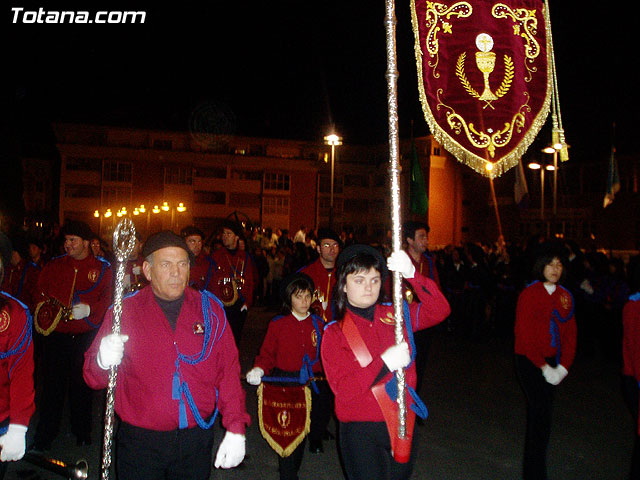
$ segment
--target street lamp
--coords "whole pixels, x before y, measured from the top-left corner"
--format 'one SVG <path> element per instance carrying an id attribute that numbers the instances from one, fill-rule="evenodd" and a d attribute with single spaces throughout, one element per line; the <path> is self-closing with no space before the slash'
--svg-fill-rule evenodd
<path id="1" fill-rule="evenodd" d="M 556 172 L 556 168 L 552 165 L 547 165 L 543 167 L 540 163 L 534 162 L 528 163 L 528 168 L 535 170 L 540 170 L 541 188 L 541 195 L 540 218 L 544 221 L 544 197 L 545 183 L 544 185 L 545 170 L 552 171 Z"/>
<path id="2" fill-rule="evenodd" d="M 554 173 L 553 178 L 553 214 L 554 220 L 557 215 L 557 179 L 558 157 L 558 153 L 563 147 L 563 143 L 555 143 L 542 149 L 542 152 L 548 154 L 553 154 L 553 169 Z"/>
<path id="3" fill-rule="evenodd" d="M 335 152 L 335 147 L 341 145 L 342 145 L 342 138 L 336 134 L 333 133 L 324 137 L 325 144 L 326 144 L 331 146 L 331 166 L 330 189 L 330 199 L 329 222 L 329 228 L 333 229 L 333 219 L 334 197 L 334 174 Z"/>

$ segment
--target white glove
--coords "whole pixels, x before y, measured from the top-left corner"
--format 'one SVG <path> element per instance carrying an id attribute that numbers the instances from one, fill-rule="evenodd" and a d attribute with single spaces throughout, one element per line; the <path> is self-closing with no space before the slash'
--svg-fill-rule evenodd
<path id="1" fill-rule="evenodd" d="M 82 319 L 88 317 L 90 314 L 90 306 L 87 304 L 83 303 L 79 303 L 72 306 L 72 313 L 73 319 Z"/>
<path id="2" fill-rule="evenodd" d="M 545 363 L 545 364 L 542 368 L 542 373 L 545 379 L 549 384 L 553 385 L 557 385 L 559 382 L 559 373 L 556 369 Z"/>
<path id="3" fill-rule="evenodd" d="M 135 275 L 140 275 L 141 273 L 141 267 L 137 265 L 132 268 L 132 273 Z"/>
<path id="4" fill-rule="evenodd" d="M 241 434 L 238 434 L 227 431 L 218 449 L 214 464 L 215 468 L 221 468 L 226 469 L 235 467 L 241 463 L 245 455 L 245 435 Z"/>
<path id="5" fill-rule="evenodd" d="M 408 345 L 405 341 L 399 344 L 390 347 L 380 356 L 390 371 L 395 371 L 405 367 L 410 363 L 410 354 Z"/>
<path id="6" fill-rule="evenodd" d="M 566 377 L 568 374 L 568 370 L 562 365 L 558 365 L 555 369 L 556 372 L 558 377 L 557 383 L 554 385 L 557 385 L 563 381 Z"/>
<path id="7" fill-rule="evenodd" d="M 18 461 L 24 456 L 26 448 L 26 438 L 27 426 L 16 424 L 9 424 L 7 432 L 0 437 L 0 446 L 1 450 L 0 455 L 0 461 L 4 462 L 9 461 Z"/>
<path id="8" fill-rule="evenodd" d="M 387 261 L 387 266 L 389 270 L 396 272 L 400 272 L 404 278 L 413 278 L 415 274 L 416 269 L 408 254 L 403 250 L 393 252 L 388 258 Z"/>
<path id="9" fill-rule="evenodd" d="M 593 295 L 594 294 L 594 290 L 589 280 L 585 278 L 581 283 L 579 287 L 589 295 Z"/>
<path id="10" fill-rule="evenodd" d="M 258 385 L 261 383 L 261 379 L 264 374 L 264 370 L 262 368 L 258 367 L 253 367 L 246 375 L 246 381 L 251 385 Z"/>
<path id="11" fill-rule="evenodd" d="M 97 362 L 99 367 L 104 370 L 108 370 L 111 366 L 115 366 L 120 364 L 122 360 L 124 352 L 124 343 L 129 339 L 128 335 L 109 334 L 101 339 L 99 350 L 97 356 Z"/>

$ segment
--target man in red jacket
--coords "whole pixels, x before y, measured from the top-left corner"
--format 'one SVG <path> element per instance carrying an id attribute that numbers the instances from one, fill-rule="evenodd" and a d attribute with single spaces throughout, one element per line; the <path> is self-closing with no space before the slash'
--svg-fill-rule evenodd
<path id="1" fill-rule="evenodd" d="M 167 478 L 178 478 L 186 480 L 208 480 L 210 476 L 213 442 L 213 427 L 218 409 L 222 416 L 222 424 L 227 431 L 216 455 L 215 467 L 233 468 L 243 460 L 245 452 L 245 429 L 251 420 L 245 409 L 245 395 L 240 383 L 240 369 L 237 350 L 220 302 L 207 291 L 199 292 L 187 286 L 192 255 L 183 238 L 168 230 L 151 236 L 145 244 L 143 270 L 150 285 L 123 300 L 120 335 L 112 333 L 113 309 L 109 309 L 99 333 L 85 356 L 84 378 L 92 388 L 101 389 L 107 387 L 110 367 L 119 365 L 115 398 L 115 412 L 122 421 L 115 441 L 118 453 L 116 468 L 120 480 L 153 480 Z"/>
<path id="2" fill-rule="evenodd" d="M 65 255 L 54 258 L 44 267 L 38 278 L 34 325 L 40 337 L 43 370 L 42 374 L 43 388 L 40 406 L 40 416 L 36 431 L 34 447 L 39 450 L 48 450 L 58 434 L 65 398 L 68 394 L 70 404 L 71 430 L 75 435 L 79 446 L 91 444 L 92 393 L 82 378 L 83 355 L 93 339 L 107 309 L 111 302 L 112 284 L 112 274 L 110 264 L 101 257 L 94 257 L 90 249 L 91 230 L 85 222 L 70 221 L 63 228 Z"/>
<path id="3" fill-rule="evenodd" d="M 207 290 L 212 291 L 212 280 L 215 269 L 215 263 L 211 258 L 203 249 L 204 234 L 201 230 L 194 226 L 189 226 L 182 229 L 181 234 L 194 257 L 194 262 L 190 269 L 189 285 L 197 290 Z"/>
<path id="4" fill-rule="evenodd" d="M 335 283 L 335 277 L 334 273 L 336 260 L 340 252 L 341 244 L 340 238 L 334 231 L 322 228 L 318 230 L 318 240 L 317 249 L 319 258 L 307 266 L 303 268 L 299 271 L 310 276 L 314 282 L 315 288 L 313 296 L 312 310 L 327 323 L 332 320 L 332 314 L 331 301 L 332 293 Z"/>
<path id="5" fill-rule="evenodd" d="M 242 332 L 249 308 L 252 306 L 254 290 L 257 274 L 255 263 L 247 251 L 238 247 L 241 233 L 240 226 L 235 222 L 229 220 L 224 222 L 222 230 L 222 241 L 223 247 L 216 250 L 212 253 L 212 258 L 216 265 L 216 269 L 211 290 L 222 302 L 237 345 L 239 346 Z"/>

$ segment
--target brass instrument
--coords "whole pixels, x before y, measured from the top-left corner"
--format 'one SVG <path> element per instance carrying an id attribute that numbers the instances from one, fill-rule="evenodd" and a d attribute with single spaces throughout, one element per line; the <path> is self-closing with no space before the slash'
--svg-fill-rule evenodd
<path id="1" fill-rule="evenodd" d="M 80 460 L 74 465 L 72 465 L 63 461 L 49 458 L 40 453 L 30 451 L 25 453 L 22 459 L 23 460 L 31 464 L 62 476 L 69 480 L 86 480 L 88 477 L 88 464 L 86 460 Z"/>
<path id="2" fill-rule="evenodd" d="M 75 288 L 78 270 L 74 267 L 74 277 L 67 306 L 55 297 L 49 296 L 42 292 L 42 296 L 46 299 L 37 305 L 34 314 L 34 326 L 37 332 L 47 337 L 57 326 L 61 319 L 65 322 L 73 320 L 72 307 L 73 296 Z M 51 318 L 51 325 L 42 325 L 43 321 L 46 322 Z M 58 310 L 54 316 L 53 313 L 54 308 Z"/>
<path id="3" fill-rule="evenodd" d="M 42 296 L 46 299 L 38 304 L 34 312 L 34 326 L 37 332 L 47 337 L 51 332 L 55 330 L 60 321 L 66 322 L 73 320 L 72 307 L 66 305 L 54 297 L 49 296 L 42 292 Z"/>

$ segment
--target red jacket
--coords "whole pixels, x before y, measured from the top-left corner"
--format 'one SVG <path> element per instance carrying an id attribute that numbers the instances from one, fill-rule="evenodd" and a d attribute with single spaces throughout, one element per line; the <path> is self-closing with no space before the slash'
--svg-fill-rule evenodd
<path id="1" fill-rule="evenodd" d="M 240 382 L 240 369 L 237 349 L 222 307 L 210 294 L 198 292 L 191 288 L 185 288 L 183 303 L 174 332 L 155 298 L 150 285 L 123 299 L 120 333 L 130 336 L 125 344 L 123 360 L 118 369 L 115 410 L 122 420 L 132 425 L 151 430 L 162 431 L 179 429 L 179 401 L 172 398 L 173 382 L 178 354 L 197 356 L 202 352 L 205 337 L 204 333 L 196 333 L 196 329 L 204 327 L 203 301 L 208 301 L 211 314 L 211 338 L 213 344 L 201 361 L 194 364 L 179 360 L 179 369 L 181 377 L 188 385 L 198 411 L 203 419 L 209 417 L 217 406 L 222 417 L 222 423 L 227 430 L 243 434 L 250 420 L 245 408 L 245 395 Z M 92 389 L 107 388 L 109 372 L 100 368 L 96 359 L 102 337 L 111 333 L 113 309 L 109 309 L 99 332 L 89 350 L 85 354 L 84 379 Z M 196 421 L 187 403 L 186 408 L 188 427 L 196 426 Z"/>
<path id="2" fill-rule="evenodd" d="M 41 268 L 33 262 L 22 259 L 17 265 L 12 265 L 5 269 L 1 290 L 25 303 L 29 308 L 33 308 L 34 304 L 38 278 Z"/>
<path id="3" fill-rule="evenodd" d="M 3 297 L 7 302 L 0 312 L 0 422 L 9 418 L 10 423 L 28 426 L 31 417 L 35 409 L 33 376 L 34 368 L 31 315 L 25 305 L 3 293 Z"/>
<path id="4" fill-rule="evenodd" d="M 69 307 L 78 303 L 84 303 L 90 305 L 90 315 L 86 318 L 67 321 L 60 321 L 55 331 L 60 333 L 75 334 L 87 332 L 98 328 L 108 307 L 112 301 L 112 273 L 110 265 L 106 260 L 90 255 L 82 260 L 76 260 L 66 254 L 52 259 L 43 269 L 38 278 L 36 301 L 38 305 L 44 302 L 46 298 L 53 297 L 64 305 Z M 35 321 L 39 320 L 36 316 Z"/>
<path id="5" fill-rule="evenodd" d="M 358 362 L 342 331 L 340 322 L 333 322 L 325 328 L 321 348 L 323 365 L 329 384 L 335 395 L 335 409 L 337 417 L 341 422 L 362 421 L 384 422 L 383 414 L 371 390 L 375 380 L 385 367 L 380 355 L 395 343 L 395 328 L 393 320 L 394 308 L 389 304 L 378 304 L 375 310 L 373 323 L 350 312 L 353 320 L 373 359 L 371 363 L 363 368 Z M 448 302 L 432 280 L 417 273 L 410 281 L 416 291 L 420 301 L 409 304 L 411 326 L 413 331 L 421 330 L 438 324 L 450 314 L 450 308 Z M 407 385 L 415 389 L 416 375 L 415 362 L 406 369 L 405 380 Z M 391 378 L 392 374 L 388 372 L 381 380 L 385 382 Z"/>
<path id="6" fill-rule="evenodd" d="M 314 372 L 321 372 L 322 370 L 319 354 L 320 339 L 318 333 L 321 335 L 324 324 L 321 318 L 315 316 L 315 322 L 318 326 L 319 332 L 315 329 L 312 314 L 303 320 L 299 320 L 291 314 L 288 315 L 275 317 L 270 323 L 259 354 L 255 359 L 254 366 L 262 368 L 267 374 L 276 368 L 289 372 L 300 371 L 304 355 L 307 354 L 311 362 L 318 359 L 312 368 Z"/>
<path id="7" fill-rule="evenodd" d="M 195 259 L 194 263 L 190 268 L 190 272 L 189 285 L 198 290 L 205 290 L 212 291 L 213 283 L 213 278 L 216 269 L 216 265 L 212 258 L 201 252 Z"/>
<path id="8" fill-rule="evenodd" d="M 255 283 L 257 276 L 257 270 L 253 260 L 249 254 L 244 250 L 236 249 L 234 254 L 225 247 L 221 247 L 210 255 L 217 266 L 210 290 L 220 299 L 224 302 L 228 302 L 229 297 L 224 293 L 224 285 L 225 279 L 236 279 L 236 283 L 238 287 L 238 298 L 234 304 L 238 301 L 244 302 L 250 308 L 253 302 L 253 295 Z"/>
<path id="9" fill-rule="evenodd" d="M 327 270 L 318 258 L 317 260 L 303 268 L 299 271 L 309 276 L 313 280 L 315 288 L 313 295 L 313 307 L 317 309 L 320 314 L 326 323 L 332 321 L 333 311 L 331 302 L 332 300 L 333 289 L 336 282 L 335 274 L 335 269 Z M 322 303 L 323 298 L 327 308 L 323 308 Z"/>
<path id="10" fill-rule="evenodd" d="M 560 285 L 556 285 L 556 289 L 550 296 L 545 288 L 543 282 L 535 282 L 523 290 L 518 299 L 516 312 L 515 333 L 515 353 L 526 356 L 536 367 L 542 367 L 546 362 L 545 358 L 559 356 L 558 363 L 569 369 L 575 357 L 577 329 L 574 314 L 574 303 L 570 292 Z M 553 330 L 557 333 L 554 339 Z"/>

